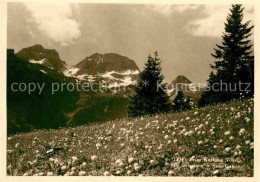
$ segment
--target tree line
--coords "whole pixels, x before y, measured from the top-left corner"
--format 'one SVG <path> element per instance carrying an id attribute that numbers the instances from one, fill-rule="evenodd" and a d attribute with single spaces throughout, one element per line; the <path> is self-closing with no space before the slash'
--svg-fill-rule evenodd
<path id="1" fill-rule="evenodd" d="M 211 69 L 211 72 L 207 81 L 207 87 L 201 96 L 198 103 L 198 107 L 225 102 L 243 97 L 252 97 L 254 94 L 254 57 L 252 53 L 252 45 L 250 38 L 254 26 L 250 26 L 250 21 L 243 23 L 243 13 L 244 7 L 240 4 L 234 4 L 231 8 L 226 20 L 224 31 L 222 35 L 222 45 L 217 44 L 212 55 L 214 59 L 214 63 L 210 65 Z M 135 95 L 130 98 L 131 102 L 128 108 L 128 113 L 129 117 L 138 117 L 146 115 L 153 115 L 161 113 L 178 112 L 192 109 L 193 105 L 190 96 L 186 100 L 180 87 L 175 89 L 178 89 L 177 95 L 173 101 L 170 101 L 170 97 L 167 95 L 166 86 L 163 82 L 164 77 L 161 72 L 161 62 L 157 52 L 155 52 L 153 57 L 149 55 L 143 70 L 139 75 L 140 78 L 135 89 Z M 233 90 L 226 87 L 220 91 L 220 83 L 224 83 L 233 86 Z M 243 83 L 239 88 L 235 85 L 239 83 Z"/>

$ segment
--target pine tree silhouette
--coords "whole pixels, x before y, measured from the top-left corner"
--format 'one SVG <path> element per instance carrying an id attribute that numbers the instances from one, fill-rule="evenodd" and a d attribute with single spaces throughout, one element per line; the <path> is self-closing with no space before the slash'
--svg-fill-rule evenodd
<path id="1" fill-rule="evenodd" d="M 244 8 L 240 4 L 232 5 L 230 14 L 228 14 L 225 25 L 225 31 L 222 36 L 223 41 L 221 45 L 216 44 L 217 48 L 214 48 L 214 53 L 211 55 L 217 60 L 212 64 L 210 65 L 212 69 L 208 81 L 208 86 L 210 91 L 205 91 L 202 96 L 199 102 L 199 106 L 203 106 L 207 104 L 211 104 L 215 103 L 224 102 L 236 98 L 238 98 L 242 95 L 248 96 L 252 96 L 254 92 L 254 57 L 252 54 L 252 46 L 251 42 L 249 38 L 252 34 L 251 31 L 254 26 L 250 26 L 250 21 L 242 24 L 243 16 L 243 12 Z M 250 83 L 249 92 L 244 91 L 248 85 L 243 83 Z M 240 90 L 238 85 L 240 81 L 243 84 Z M 228 85 L 227 88 L 222 82 Z"/>
<path id="2" fill-rule="evenodd" d="M 129 117 L 137 117 L 147 115 L 152 115 L 160 113 L 166 113 L 170 111 L 171 109 L 171 105 L 169 101 L 169 97 L 166 92 L 166 88 L 165 84 L 162 83 L 164 78 L 162 74 L 161 73 L 161 65 L 159 57 L 158 59 L 158 55 L 157 50 L 154 54 L 154 57 L 148 56 L 148 60 L 145 64 L 144 70 L 139 74 L 140 78 L 135 89 L 135 93 L 137 93 L 132 97 L 130 97 L 131 100 L 130 105 L 128 108 L 128 113 Z"/>

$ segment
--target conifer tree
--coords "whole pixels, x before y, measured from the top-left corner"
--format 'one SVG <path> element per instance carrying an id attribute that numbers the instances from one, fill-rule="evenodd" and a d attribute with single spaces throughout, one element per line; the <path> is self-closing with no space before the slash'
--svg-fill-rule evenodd
<path id="1" fill-rule="evenodd" d="M 186 108 L 186 104 L 185 100 L 184 95 L 181 89 L 179 89 L 176 96 L 173 101 L 173 111 L 176 112 L 180 112 L 185 110 Z"/>
<path id="2" fill-rule="evenodd" d="M 171 109 L 171 105 L 169 101 L 169 97 L 166 92 L 166 85 L 162 83 L 164 78 L 161 72 L 161 63 L 157 52 L 155 52 L 154 57 L 148 56 L 148 59 L 145 65 L 144 69 L 139 75 L 140 78 L 135 89 L 135 93 L 137 93 L 132 97 L 130 97 L 131 100 L 130 105 L 128 108 L 128 113 L 129 117 L 137 117 L 147 115 L 152 115 L 160 113 L 166 113 L 170 111 Z"/>
<path id="3" fill-rule="evenodd" d="M 193 107 L 193 101 L 192 103 L 191 98 L 192 97 L 188 96 L 185 102 L 185 110 L 191 110 Z"/>
<path id="4" fill-rule="evenodd" d="M 252 34 L 251 31 L 254 27 L 250 25 L 250 21 L 243 23 L 243 12 L 244 8 L 239 4 L 235 4 L 237 5 L 232 5 L 231 12 L 228 14 L 225 25 L 225 30 L 222 36 L 223 41 L 221 45 L 216 44 L 216 48 L 214 48 L 214 52 L 212 55 L 215 60 L 214 64 L 211 64 L 212 71 L 209 77 L 208 81 L 208 85 L 209 89 L 203 93 L 201 98 L 199 102 L 199 106 L 202 106 L 208 104 L 223 102 L 227 101 L 231 99 L 238 98 L 242 95 L 251 96 L 254 92 L 254 57 L 252 54 L 252 46 L 251 42 L 249 38 Z M 246 92 L 245 90 L 248 84 L 246 83 L 250 83 L 250 87 L 247 89 L 251 92 Z M 243 84 L 239 90 L 239 82 Z M 227 87 L 223 85 L 227 83 Z"/>

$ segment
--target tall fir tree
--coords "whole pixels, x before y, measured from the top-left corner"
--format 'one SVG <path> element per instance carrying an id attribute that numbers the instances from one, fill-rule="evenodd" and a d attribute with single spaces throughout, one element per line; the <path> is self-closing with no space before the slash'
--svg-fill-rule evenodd
<path id="1" fill-rule="evenodd" d="M 203 93 L 201 98 L 199 102 L 199 106 L 203 106 L 209 104 L 224 102 L 235 98 L 239 98 L 241 95 L 248 96 L 252 96 L 254 92 L 254 57 L 252 54 L 252 46 L 250 39 L 249 39 L 252 34 L 251 32 L 254 26 L 250 26 L 250 21 L 243 23 L 243 12 L 244 8 L 240 4 L 232 5 L 232 6 L 226 20 L 225 27 L 225 31 L 222 36 L 223 41 L 221 45 L 216 44 L 216 48 L 214 48 L 214 53 L 211 55 L 217 60 L 212 64 L 210 65 L 212 69 L 208 81 L 208 89 Z M 249 86 L 245 83 L 250 83 L 249 92 L 246 92 L 246 87 Z M 241 89 L 239 89 L 239 83 L 244 83 L 240 85 Z"/>
<path id="2" fill-rule="evenodd" d="M 173 101 L 173 111 L 176 112 L 180 112 L 185 110 L 185 104 L 186 106 L 184 95 L 182 90 L 180 89 L 179 88 L 176 96 Z"/>
<path id="3" fill-rule="evenodd" d="M 148 59 L 145 65 L 144 69 L 139 75 L 140 78 L 135 89 L 135 93 L 137 93 L 132 97 L 130 97 L 131 101 L 129 106 L 128 109 L 128 113 L 129 117 L 137 117 L 147 115 L 154 115 L 160 113 L 166 113 L 170 111 L 171 109 L 171 105 L 169 101 L 169 97 L 166 92 L 166 85 L 162 83 L 164 78 L 161 72 L 161 63 L 157 52 L 155 52 L 154 57 L 148 56 Z"/>
<path id="4" fill-rule="evenodd" d="M 179 112 L 188 110 L 192 109 L 192 106 L 191 97 L 188 96 L 186 100 L 183 92 L 182 89 L 178 89 L 177 95 L 176 96 L 173 101 L 173 105 L 172 108 L 174 112 Z"/>
<path id="5" fill-rule="evenodd" d="M 193 107 L 193 101 L 192 101 L 190 96 L 188 96 L 185 102 L 185 110 L 191 110 Z"/>

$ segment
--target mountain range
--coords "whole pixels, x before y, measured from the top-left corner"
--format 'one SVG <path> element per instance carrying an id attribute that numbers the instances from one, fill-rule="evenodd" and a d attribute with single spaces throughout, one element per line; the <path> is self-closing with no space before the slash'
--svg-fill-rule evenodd
<path id="1" fill-rule="evenodd" d="M 12 134 L 18 132 L 31 131 L 35 129 L 50 128 L 55 128 L 69 126 L 74 126 L 96 122 L 100 122 L 108 120 L 120 119 L 127 116 L 127 107 L 129 103 L 129 96 L 134 94 L 134 85 L 139 78 L 139 69 L 134 61 L 125 56 L 114 53 L 108 53 L 102 54 L 96 53 L 87 57 L 83 60 L 74 66 L 68 66 L 65 61 L 61 60 L 58 52 L 53 49 L 46 49 L 41 45 L 38 44 L 30 47 L 24 48 L 15 54 L 13 49 L 9 49 L 7 53 L 7 79 L 8 85 L 7 96 L 8 102 L 7 107 L 8 113 L 8 134 Z M 15 92 L 14 94 L 10 88 L 13 82 L 36 83 L 47 83 L 47 87 L 50 88 L 53 82 L 61 83 L 63 82 L 67 83 L 88 82 L 88 83 L 99 82 L 103 83 L 102 87 L 111 88 L 116 88 L 125 87 L 125 90 L 101 91 L 89 91 L 71 92 L 67 90 L 54 95 L 50 93 L 50 89 L 45 89 L 41 95 L 35 93 L 31 95 L 25 93 Z M 178 83 L 183 84 L 188 84 L 190 89 L 193 83 L 183 75 L 180 75 L 170 83 L 173 85 Z M 172 86 L 167 92 L 174 99 L 176 87 Z M 190 94 L 197 91 L 189 90 Z"/>

